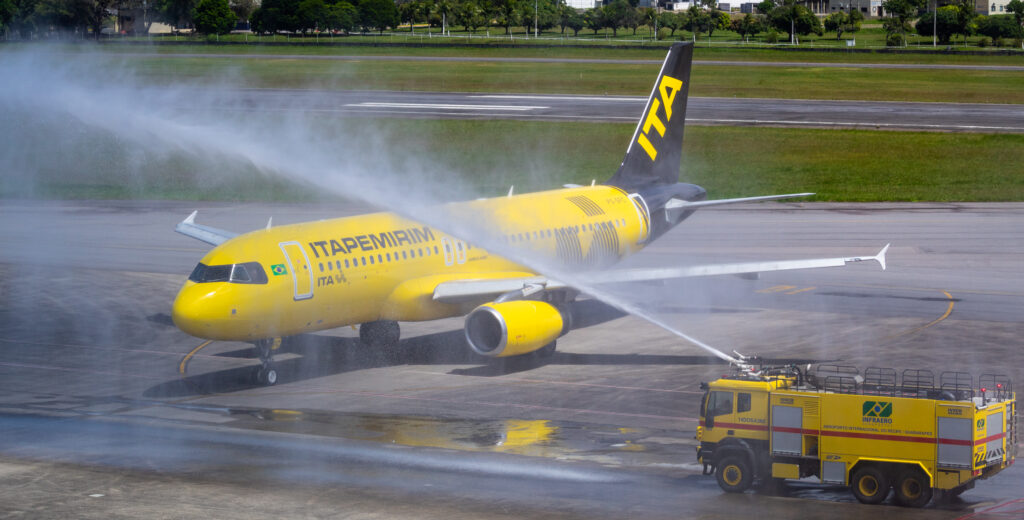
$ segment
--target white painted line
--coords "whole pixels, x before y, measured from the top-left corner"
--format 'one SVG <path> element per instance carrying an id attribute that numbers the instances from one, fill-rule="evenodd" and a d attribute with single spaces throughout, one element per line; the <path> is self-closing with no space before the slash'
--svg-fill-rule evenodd
<path id="1" fill-rule="evenodd" d="M 397 108 L 420 109 L 464 110 L 508 111 L 529 111 L 550 108 L 545 106 L 522 106 L 500 105 L 470 105 L 448 104 L 405 103 L 368 102 L 354 104 L 346 104 L 345 107 L 374 108 Z"/>
<path id="2" fill-rule="evenodd" d="M 877 127 L 910 128 L 956 129 L 1022 131 L 1024 127 L 1011 127 L 968 125 L 949 125 L 914 123 L 910 122 L 904 123 L 845 122 L 839 121 L 805 121 L 783 120 L 762 120 L 754 119 L 750 120 L 736 119 L 710 119 L 686 118 L 687 122 L 721 123 L 736 124 L 761 125 L 830 126 L 857 127 Z"/>
<path id="3" fill-rule="evenodd" d="M 468 96 L 474 98 L 503 99 L 547 100 L 560 100 L 583 101 L 598 101 L 621 102 L 644 102 L 647 98 L 639 97 L 602 97 L 566 96 L 549 96 L 527 95 L 480 95 L 476 96 Z"/>

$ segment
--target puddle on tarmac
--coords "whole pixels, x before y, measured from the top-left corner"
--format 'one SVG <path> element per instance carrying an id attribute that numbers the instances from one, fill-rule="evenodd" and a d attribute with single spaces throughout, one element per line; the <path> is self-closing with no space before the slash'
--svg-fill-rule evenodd
<path id="1" fill-rule="evenodd" d="M 677 459 L 680 463 L 691 462 L 693 448 L 681 442 L 690 432 L 640 429 L 546 420 L 516 419 L 470 419 L 401 415 L 388 415 L 271 409 L 246 409 L 232 408 L 229 412 L 236 420 L 230 425 L 243 428 L 318 435 L 409 446 L 443 448 L 465 451 L 494 452 L 551 458 L 591 458 L 621 454 L 635 457 L 645 455 L 663 459 L 664 455 Z"/>

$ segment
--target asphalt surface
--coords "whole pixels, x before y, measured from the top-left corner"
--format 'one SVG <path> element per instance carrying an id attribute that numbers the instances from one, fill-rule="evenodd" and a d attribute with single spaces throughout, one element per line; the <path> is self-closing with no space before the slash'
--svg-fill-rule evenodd
<path id="1" fill-rule="evenodd" d="M 295 339 L 278 358 L 282 381 L 275 387 L 256 387 L 249 379 L 256 361 L 248 344 L 203 342 L 175 330 L 168 317 L 173 296 L 207 246 L 172 232 L 173 225 L 198 206 L 200 223 L 240 231 L 262 228 L 270 215 L 279 224 L 364 212 L 365 206 L 148 202 L 5 202 L 0 213 L 0 515 L 15 517 L 168 517 L 523 518 L 864 518 L 1021 518 L 1024 472 L 1016 465 L 956 500 L 919 510 L 857 504 L 845 489 L 796 482 L 776 494 L 726 495 L 696 468 L 693 448 L 700 383 L 729 370 L 704 352 L 634 317 L 586 325 L 561 339 L 556 355 L 544 366 L 493 367 L 467 354 L 458 319 L 404 324 L 400 348 L 384 352 L 362 348 L 349 328 Z M 788 359 L 835 360 L 857 365 L 1004 372 L 1024 382 L 1021 259 L 1024 252 L 1024 204 L 771 204 L 702 210 L 625 265 L 655 265 L 870 254 L 892 241 L 888 271 L 869 264 L 826 270 L 767 274 L 757 281 L 718 277 L 634 289 L 635 295 L 672 325 L 720 349 Z"/>
<path id="2" fill-rule="evenodd" d="M 221 95 L 190 100 L 190 107 L 229 110 L 290 111 L 347 116 L 414 118 L 503 119 L 553 121 L 631 122 L 639 120 L 646 101 L 644 97 L 451 93 L 425 92 L 294 90 L 290 89 L 244 89 L 221 91 Z M 848 128 L 969 132 L 1024 132 L 1024 105 L 802 100 L 712 98 L 690 96 L 688 101 L 687 124 L 827 128 Z M 195 105 L 203 99 L 217 99 L 214 106 Z"/>

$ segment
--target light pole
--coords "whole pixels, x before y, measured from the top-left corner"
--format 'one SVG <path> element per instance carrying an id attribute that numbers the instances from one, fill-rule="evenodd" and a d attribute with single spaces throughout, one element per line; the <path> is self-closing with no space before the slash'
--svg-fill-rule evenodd
<path id="1" fill-rule="evenodd" d="M 937 46 L 937 0 L 935 0 L 934 4 L 933 17 L 933 47 Z"/>

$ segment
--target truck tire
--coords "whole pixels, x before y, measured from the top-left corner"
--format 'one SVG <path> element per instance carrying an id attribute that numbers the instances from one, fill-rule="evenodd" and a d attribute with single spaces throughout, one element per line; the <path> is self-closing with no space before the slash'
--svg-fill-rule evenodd
<path id="1" fill-rule="evenodd" d="M 716 478 L 719 485 L 724 491 L 732 493 L 741 493 L 747 490 L 751 485 L 753 481 L 753 473 L 751 465 L 745 456 L 739 455 L 726 455 L 716 464 Z"/>
<path id="2" fill-rule="evenodd" d="M 894 485 L 896 503 L 905 507 L 910 507 L 919 508 L 925 506 L 931 500 L 933 493 L 928 477 L 919 469 L 915 468 L 909 468 L 901 470 Z"/>
<path id="3" fill-rule="evenodd" d="M 866 465 L 857 470 L 853 475 L 850 482 L 851 491 L 858 501 L 865 504 L 878 504 L 885 500 L 889 493 L 890 485 L 889 480 L 880 468 L 870 465 Z"/>

